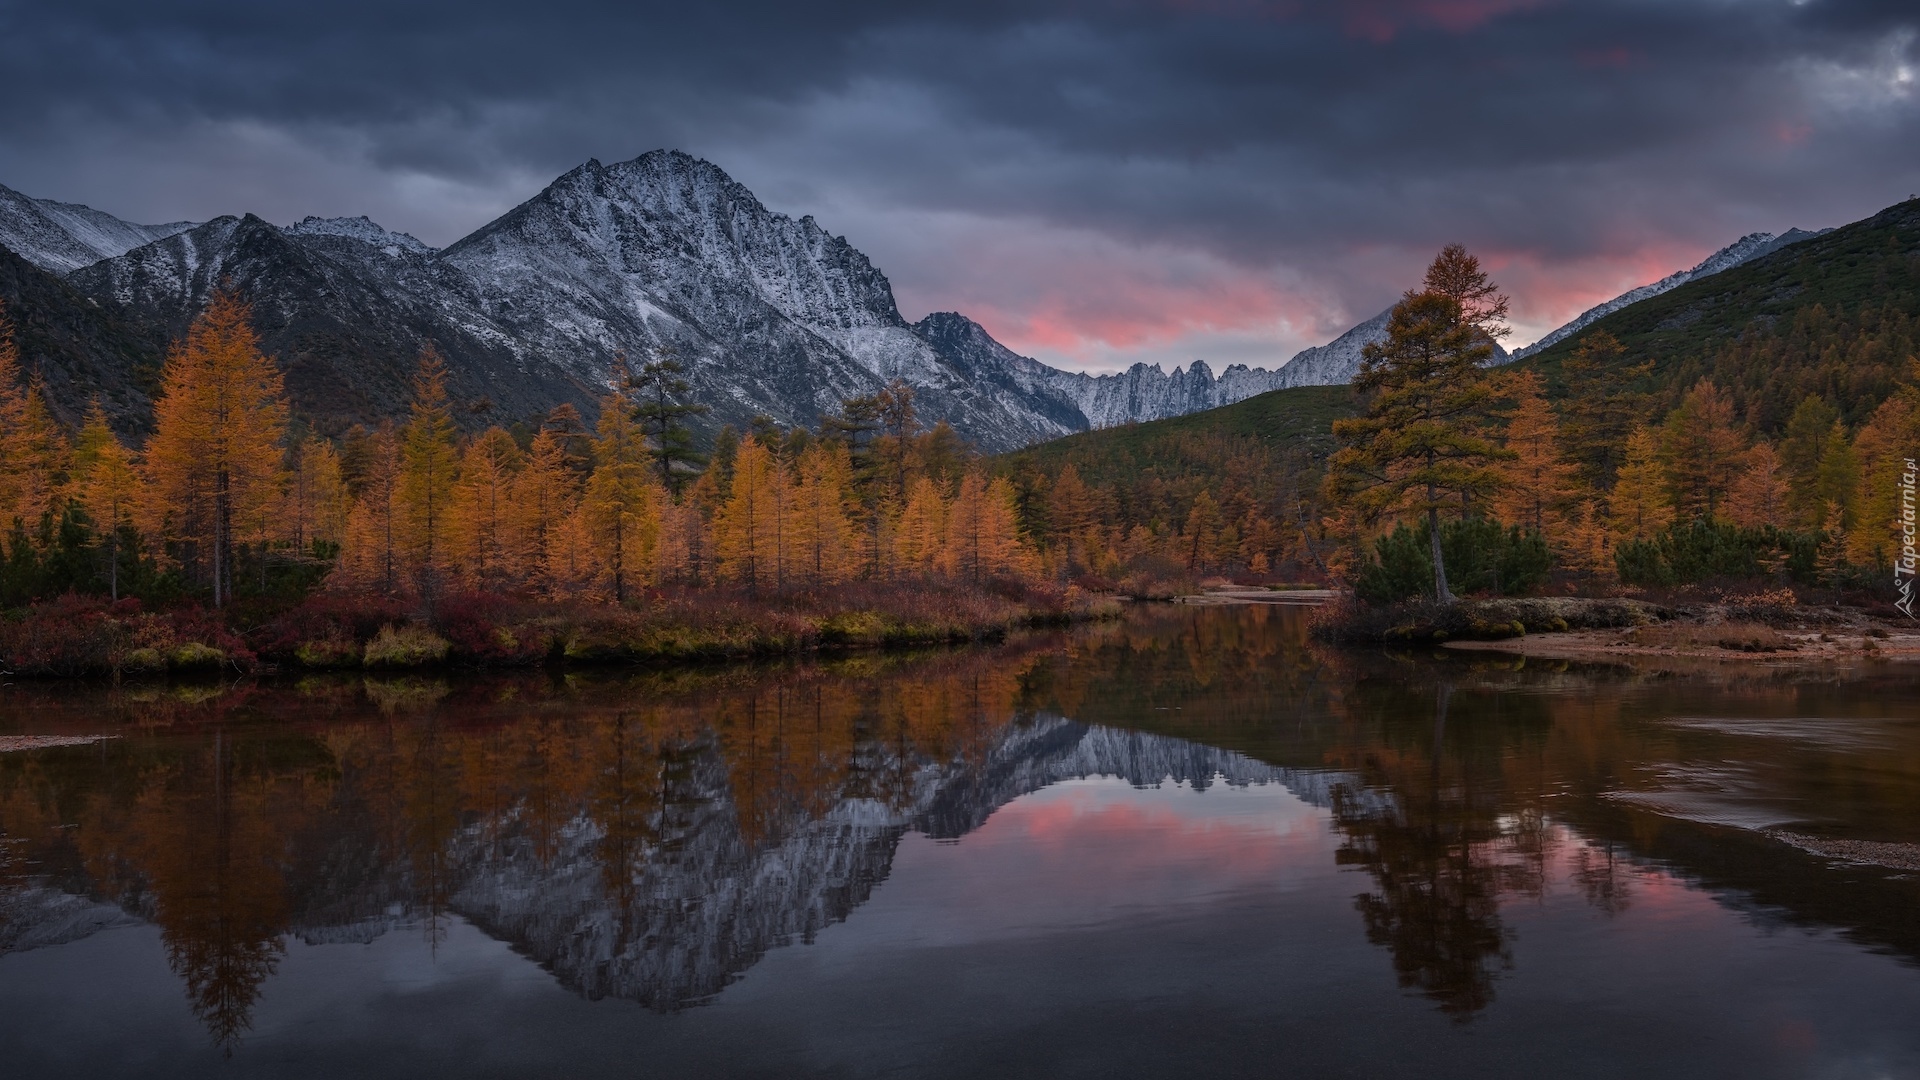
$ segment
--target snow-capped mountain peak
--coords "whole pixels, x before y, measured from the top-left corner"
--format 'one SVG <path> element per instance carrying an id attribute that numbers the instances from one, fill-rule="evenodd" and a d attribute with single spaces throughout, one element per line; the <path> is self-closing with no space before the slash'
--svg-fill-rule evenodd
<path id="1" fill-rule="evenodd" d="M 52 274 L 63 274 L 190 229 L 195 223 L 182 222 L 160 225 L 139 225 L 83 205 L 32 198 L 0 184 L 0 244 Z"/>
<path id="2" fill-rule="evenodd" d="M 1680 286 L 1727 270 L 1793 243 L 1821 235 L 1829 230 L 1807 231 L 1793 228 L 1782 234 L 1763 232 L 1750 233 L 1713 253 L 1691 268 L 1678 271 L 1655 282 L 1637 287 L 1587 310 L 1573 320 L 1549 333 L 1530 345 L 1516 350 L 1513 356 L 1518 359 L 1533 355 L 1573 335 L 1599 319 L 1640 301 L 1663 294 Z"/>
<path id="3" fill-rule="evenodd" d="M 323 218 L 310 216 L 284 229 L 287 234 L 297 236 L 331 236 L 359 240 L 391 255 L 407 252 L 420 255 L 432 254 L 435 249 L 409 234 L 388 230 L 364 216 Z"/>

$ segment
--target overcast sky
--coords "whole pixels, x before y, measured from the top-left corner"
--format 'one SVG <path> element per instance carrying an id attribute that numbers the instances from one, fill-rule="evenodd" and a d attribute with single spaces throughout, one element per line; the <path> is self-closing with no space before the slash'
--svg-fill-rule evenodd
<path id="1" fill-rule="evenodd" d="M 640 3 L 357 0 L 328 4 L 219 0 L 0 0 L 0 182 L 32 195 L 81 202 L 145 223 L 250 211 L 276 222 L 357 213 L 444 246 L 592 156 L 608 163 L 669 146 L 713 160 L 778 211 L 812 215 L 864 251 L 891 277 L 904 315 L 959 309 L 1015 349 L 1071 368 L 1106 369 L 1135 361 L 1275 364 L 1387 306 L 1446 241 L 1467 243 L 1512 293 L 1520 344 L 1598 301 L 1686 266 L 1745 233 L 1855 221 L 1920 189 L 1920 3 L 1910 0 L 1062 0 L 1055 2 Z"/>

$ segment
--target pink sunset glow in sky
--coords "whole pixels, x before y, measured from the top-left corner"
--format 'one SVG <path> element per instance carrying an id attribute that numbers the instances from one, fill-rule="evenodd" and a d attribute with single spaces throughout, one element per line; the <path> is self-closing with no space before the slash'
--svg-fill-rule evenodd
<path id="1" fill-rule="evenodd" d="M 1593 304 L 1692 264 L 1744 234 L 1855 221 L 1920 190 L 1920 10 L 1904 0 L 1097 0 L 663 4 L 560 0 L 535 10 L 491 0 L 270 6 L 215 0 L 192 7 L 82 0 L 0 17 L 0 184 L 153 223 L 252 211 L 274 222 L 359 213 L 442 246 L 477 228 L 591 156 L 610 162 L 669 146 L 712 160 L 778 211 L 813 217 L 869 255 L 892 281 L 905 317 L 958 309 L 1018 351 L 1067 367 L 1105 371 L 1137 362 L 1275 365 L 1381 311 L 1417 279 L 1435 250 L 1457 240 L 1478 253 L 1514 298 L 1514 345 L 1525 344 Z"/>

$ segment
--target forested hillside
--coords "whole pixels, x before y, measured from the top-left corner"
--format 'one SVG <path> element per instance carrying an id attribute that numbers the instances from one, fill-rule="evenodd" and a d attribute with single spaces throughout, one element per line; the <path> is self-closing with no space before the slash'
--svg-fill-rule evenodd
<path id="1" fill-rule="evenodd" d="M 1651 361 L 1652 369 L 1637 381 L 1657 410 L 1671 409 L 1703 377 L 1728 392 L 1736 415 L 1759 434 L 1778 438 L 1801 402 L 1814 397 L 1831 403 L 1849 426 L 1861 423 L 1893 392 L 1903 363 L 1920 350 L 1920 200 L 1909 200 L 1864 220 L 1784 248 L 1740 266 L 1622 309 L 1526 361 L 1546 373 L 1557 398 L 1570 390 L 1561 376 L 1566 362 L 1592 334 L 1608 333 L 1624 347 L 1613 364 L 1622 372 Z"/>

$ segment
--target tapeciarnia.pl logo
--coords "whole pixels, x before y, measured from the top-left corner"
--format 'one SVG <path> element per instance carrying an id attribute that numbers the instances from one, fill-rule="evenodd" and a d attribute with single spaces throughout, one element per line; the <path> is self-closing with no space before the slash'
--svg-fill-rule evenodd
<path id="1" fill-rule="evenodd" d="M 1894 562 L 1895 589 L 1898 595 L 1895 606 L 1913 618 L 1920 619 L 1914 612 L 1916 562 L 1916 515 L 1915 490 L 1917 472 L 1915 459 L 1904 459 L 1904 470 L 1900 478 L 1900 508 L 1901 550 Z"/>

